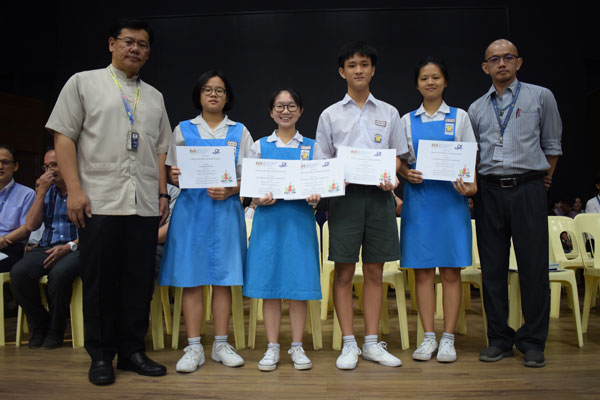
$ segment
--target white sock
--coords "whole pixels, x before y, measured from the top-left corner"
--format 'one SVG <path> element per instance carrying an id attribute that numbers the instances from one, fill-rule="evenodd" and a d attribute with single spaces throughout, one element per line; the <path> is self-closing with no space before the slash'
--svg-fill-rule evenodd
<path id="1" fill-rule="evenodd" d="M 432 339 L 436 340 L 436 337 L 435 332 L 424 332 L 424 338 L 434 338 Z"/>
<path id="2" fill-rule="evenodd" d="M 201 338 L 199 335 L 198 337 L 190 338 L 188 338 L 188 342 L 190 346 L 200 346 L 201 344 Z"/>
<path id="3" fill-rule="evenodd" d="M 357 345 L 357 343 L 354 335 L 348 335 L 342 337 L 343 341 L 343 346 L 354 344 L 356 347 Z"/>
<path id="4" fill-rule="evenodd" d="M 280 348 L 280 344 L 278 343 L 268 343 L 268 349 L 273 348 L 279 349 Z"/>
<path id="5" fill-rule="evenodd" d="M 442 339 L 444 339 L 451 342 L 452 343 L 454 343 L 455 335 L 450 333 L 443 332 L 442 337 Z"/>
<path id="6" fill-rule="evenodd" d="M 365 338 L 364 345 L 367 346 L 371 346 L 377 344 L 378 335 L 366 335 Z"/>
<path id="7" fill-rule="evenodd" d="M 215 335 L 215 338 L 214 342 L 215 344 L 222 343 L 227 343 L 228 335 Z"/>
<path id="8" fill-rule="evenodd" d="M 291 345 L 292 348 L 297 347 L 302 347 L 303 343 L 304 342 L 292 342 Z"/>

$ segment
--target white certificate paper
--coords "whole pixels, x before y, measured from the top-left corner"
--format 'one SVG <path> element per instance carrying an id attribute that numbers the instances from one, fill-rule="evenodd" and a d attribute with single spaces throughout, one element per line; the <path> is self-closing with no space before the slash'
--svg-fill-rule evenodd
<path id="1" fill-rule="evenodd" d="M 235 148 L 228 146 L 177 146 L 177 164 L 182 173 L 179 177 L 179 188 L 233 187 L 237 185 L 235 158 Z"/>
<path id="2" fill-rule="evenodd" d="M 345 194 L 343 165 L 337 159 L 304 161 L 298 160 L 257 159 L 245 158 L 242 165 L 243 177 L 241 184 L 240 195 L 244 197 L 262 198 L 268 193 L 273 193 L 273 198 L 291 200 L 304 199 L 313 194 L 318 194 L 322 197 L 328 197 L 341 196 Z"/>
<path id="3" fill-rule="evenodd" d="M 474 176 L 477 148 L 476 142 L 457 142 L 441 141 L 419 140 L 418 152 L 416 166 L 416 170 L 421 171 L 424 179 L 447 181 L 455 181 L 458 177 L 462 178 L 464 182 L 474 182 Z"/>
<path id="4" fill-rule="evenodd" d="M 396 168 L 396 149 L 368 149 L 340 146 L 337 151 L 337 157 L 344 163 L 345 179 L 348 183 L 352 183 L 366 185 L 375 185 L 384 184 L 388 182 L 394 183 Z"/>

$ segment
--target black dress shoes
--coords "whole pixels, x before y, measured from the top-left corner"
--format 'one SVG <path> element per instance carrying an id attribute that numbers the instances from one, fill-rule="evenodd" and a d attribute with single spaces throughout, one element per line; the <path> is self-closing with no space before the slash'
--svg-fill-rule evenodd
<path id="1" fill-rule="evenodd" d="M 46 336 L 46 330 L 34 330 L 28 343 L 28 347 L 33 349 L 41 347 L 43 343 Z"/>
<path id="2" fill-rule="evenodd" d="M 44 340 L 41 346 L 44 349 L 55 349 L 62 346 L 63 344 L 64 338 L 61 336 L 55 334 L 49 333 Z"/>
<path id="3" fill-rule="evenodd" d="M 165 375 L 167 371 L 166 367 L 152 360 L 143 352 L 136 352 L 126 359 L 119 357 L 117 365 L 117 368 L 123 370 L 131 370 L 141 375 L 150 376 L 160 376 Z"/>
<path id="4" fill-rule="evenodd" d="M 92 361 L 89 372 L 89 380 L 92 384 L 97 385 L 108 385 L 114 383 L 115 379 L 113 367 L 111 361 Z"/>

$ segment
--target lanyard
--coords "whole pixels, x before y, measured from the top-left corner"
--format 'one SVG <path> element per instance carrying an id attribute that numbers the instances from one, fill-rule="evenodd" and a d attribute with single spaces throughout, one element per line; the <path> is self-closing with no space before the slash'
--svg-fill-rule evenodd
<path id="1" fill-rule="evenodd" d="M 131 123 L 132 127 L 134 123 L 134 115 L 137 109 L 139 102 L 141 90 L 140 89 L 140 80 L 138 77 L 137 82 L 136 97 L 134 103 L 134 107 L 133 114 L 126 97 L 123 91 L 120 83 L 111 67 L 110 66 L 107 68 L 120 92 L 123 103 L 127 114 Z"/>
<path id="2" fill-rule="evenodd" d="M 1 212 L 10 195 L 14 189 L 16 185 L 16 183 L 12 183 L 14 184 L 9 188 L 2 201 L 0 204 L 0 212 Z"/>
<path id="3" fill-rule="evenodd" d="M 513 110 L 519 95 L 521 86 L 521 83 L 519 82 L 514 96 L 512 101 L 510 105 L 506 116 L 503 123 L 500 116 L 498 104 L 495 96 L 492 96 L 492 99 L 491 99 L 497 120 L 500 127 L 500 133 L 502 137 L 508 123 Z"/>

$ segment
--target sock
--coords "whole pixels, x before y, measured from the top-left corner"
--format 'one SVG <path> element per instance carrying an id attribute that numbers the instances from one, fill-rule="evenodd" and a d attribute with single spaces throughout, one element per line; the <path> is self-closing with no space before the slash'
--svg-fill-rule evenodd
<path id="1" fill-rule="evenodd" d="M 347 335 L 349 336 L 344 336 L 342 337 L 343 341 L 343 346 L 345 346 L 353 344 L 357 347 L 357 343 L 355 338 L 354 335 Z"/>
<path id="2" fill-rule="evenodd" d="M 278 349 L 280 348 L 280 344 L 278 343 L 268 343 L 268 349 L 270 348 L 274 348 Z"/>
<path id="3" fill-rule="evenodd" d="M 424 338 L 434 338 L 432 339 L 436 340 L 436 337 L 435 332 L 424 332 Z"/>
<path id="4" fill-rule="evenodd" d="M 365 346 L 369 346 L 377 344 L 378 335 L 366 335 L 365 338 L 364 344 Z"/>
<path id="5" fill-rule="evenodd" d="M 450 333 L 443 332 L 442 336 L 442 340 L 443 339 L 450 341 L 452 343 L 454 343 L 455 335 Z"/>
<path id="6" fill-rule="evenodd" d="M 304 342 L 292 342 L 291 345 L 292 348 L 297 347 L 302 347 L 303 343 Z"/>
<path id="7" fill-rule="evenodd" d="M 202 337 L 198 336 L 193 338 L 188 338 L 188 342 L 190 346 L 197 346 L 201 345 L 201 338 Z"/>
<path id="8" fill-rule="evenodd" d="M 227 341 L 228 335 L 215 335 L 215 339 L 214 342 L 215 344 L 222 343 L 227 343 Z"/>

